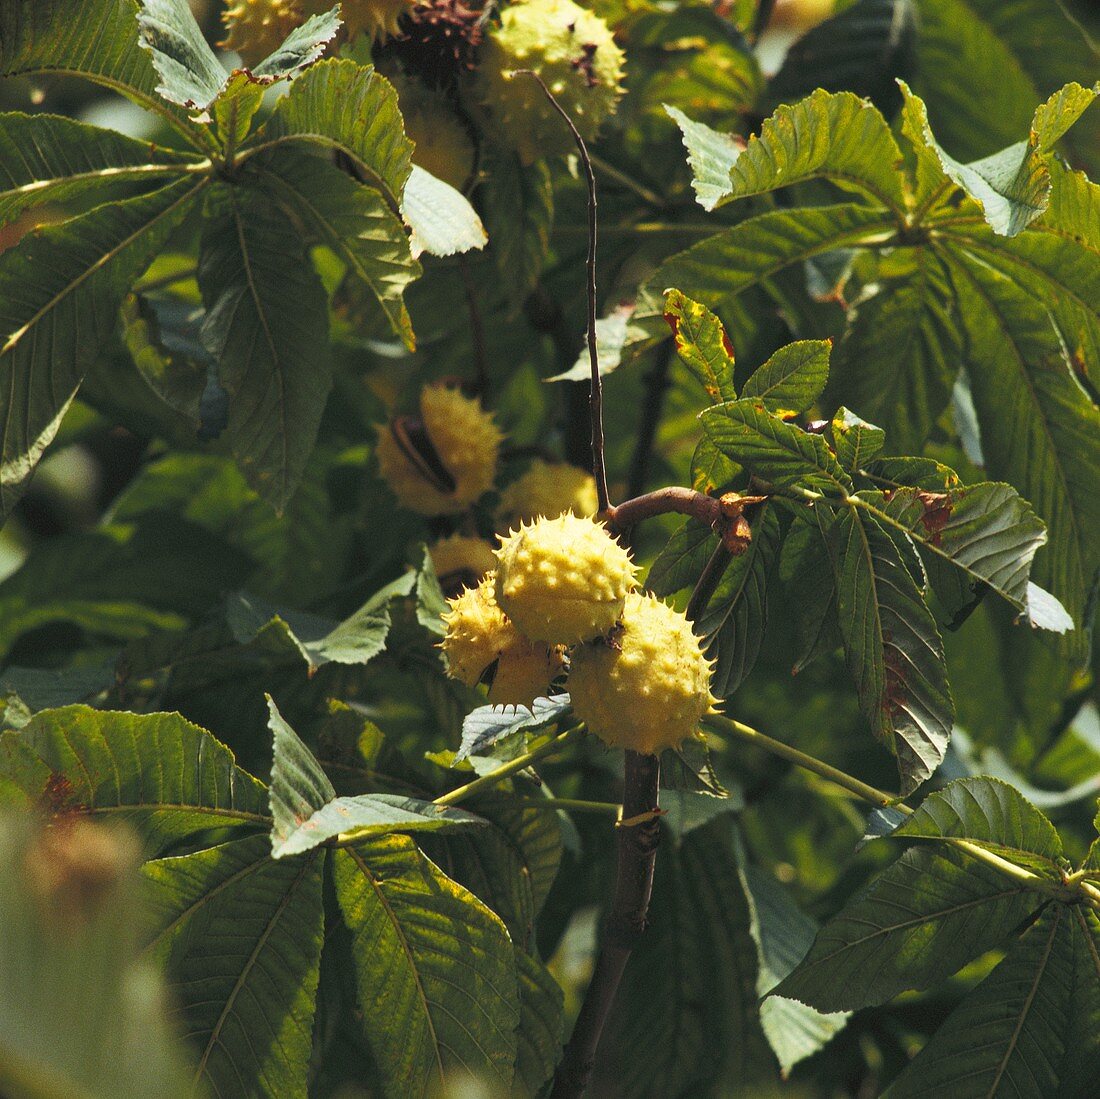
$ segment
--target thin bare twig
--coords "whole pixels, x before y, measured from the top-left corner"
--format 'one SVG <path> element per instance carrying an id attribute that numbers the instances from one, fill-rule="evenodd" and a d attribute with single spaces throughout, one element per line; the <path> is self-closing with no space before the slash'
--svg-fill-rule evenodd
<path id="1" fill-rule="evenodd" d="M 602 383 L 599 369 L 596 330 L 596 275 L 597 207 L 596 182 L 591 158 L 581 136 L 569 114 L 559 103 L 539 75 L 531 69 L 515 70 L 515 76 L 528 76 L 537 82 L 553 108 L 562 118 L 568 127 L 576 143 L 586 176 L 588 191 L 588 210 L 587 305 L 588 309 L 587 340 L 591 370 L 590 406 L 592 462 L 600 513 L 606 512 L 610 505 L 606 473 L 602 402 Z"/>

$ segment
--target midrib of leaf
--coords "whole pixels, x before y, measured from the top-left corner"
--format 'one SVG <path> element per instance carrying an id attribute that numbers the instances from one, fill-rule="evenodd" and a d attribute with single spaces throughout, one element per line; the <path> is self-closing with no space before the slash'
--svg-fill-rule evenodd
<path id="1" fill-rule="evenodd" d="M 1018 366 L 1018 375 L 1027 389 L 1036 420 L 1040 423 L 1056 470 L 1062 498 L 1067 502 L 1066 510 L 1073 533 L 1074 544 L 1083 547 L 1085 543 L 1080 528 L 1076 505 L 1067 480 L 1060 452 L 1052 434 L 1051 427 L 1035 389 L 1027 364 L 1016 342 L 1011 328 L 1000 311 L 986 293 L 982 286 L 962 264 L 950 263 L 950 269 L 964 275 L 976 294 L 982 299 L 990 313 L 995 319 Z M 1086 591 L 1089 583 L 1086 577 L 1078 576 L 1079 582 Z M 944 258 L 950 261 L 950 253 L 946 252 Z"/>
<path id="2" fill-rule="evenodd" d="M 131 165 L 122 167 L 111 167 L 70 174 L 65 176 L 34 181 L 9 188 L 0 190 L 0 197 L 29 195 L 62 184 L 78 183 L 94 180 L 115 181 L 152 175 L 169 175 L 199 173 L 207 171 L 211 168 L 211 160 L 205 159 L 192 163 Z"/>
<path id="3" fill-rule="evenodd" d="M 988 1099 L 992 1099 L 996 1095 L 1000 1081 L 1006 1070 L 1010 1057 L 1015 1050 L 1026 1019 L 1038 990 L 1039 985 L 1046 969 L 1060 923 L 1065 914 L 1064 906 L 1058 905 L 1055 917 L 1052 921 L 1050 930 L 1041 961 L 1037 968 L 1032 984 L 1018 1017 L 1011 1037 L 987 1093 Z"/>
<path id="4" fill-rule="evenodd" d="M 161 221 L 173 213 L 182 205 L 190 201 L 208 185 L 209 179 L 203 179 L 174 202 L 105 253 L 93 264 L 86 268 L 42 306 L 34 316 L 12 334 L 0 350 L 0 358 L 12 350 L 28 332 L 48 313 L 92 276 L 101 270 L 131 244 L 153 228 Z"/>
<path id="5" fill-rule="evenodd" d="M 279 395 L 278 404 L 280 424 L 279 443 L 281 454 L 280 468 L 285 471 L 288 465 L 288 435 L 286 390 L 283 361 L 269 326 L 267 312 L 263 305 L 253 276 L 252 265 L 245 239 L 244 230 L 235 192 L 231 188 L 230 197 L 234 224 L 249 294 L 261 325 L 271 358 L 274 376 L 277 380 Z"/>
<path id="6" fill-rule="evenodd" d="M 944 908 L 888 926 L 877 928 L 872 932 L 856 939 L 847 940 L 831 952 L 814 960 L 815 966 L 829 962 L 852 948 L 873 940 L 879 937 L 937 921 L 967 910 L 1028 892 L 1026 887 L 1022 886 L 994 893 L 990 893 L 947 908 Z"/>
<path id="7" fill-rule="evenodd" d="M 330 224 L 304 192 L 295 188 L 294 193 L 301 204 L 307 208 L 317 224 L 323 227 L 328 245 L 352 268 L 360 279 L 370 286 L 379 305 L 395 330 L 400 329 L 401 319 L 400 312 L 394 310 L 390 301 L 377 287 L 374 279 L 360 260 L 354 249 L 346 246 L 341 236 L 332 229 Z M 277 189 L 290 190 L 286 180 L 262 168 L 256 173 Z M 297 217 L 296 211 L 280 202 L 280 208 L 294 221 Z M 378 191 L 385 199 L 385 193 L 379 181 Z"/>
<path id="8" fill-rule="evenodd" d="M 82 815 L 90 816 L 117 813 L 133 813 L 145 810 L 159 812 L 176 812 L 207 816 L 221 817 L 251 822 L 261 825 L 269 825 L 272 818 L 267 815 L 221 807 L 211 807 L 181 803 L 142 802 L 122 805 L 89 807 L 81 810 Z"/>
<path id="9" fill-rule="evenodd" d="M 195 903 L 184 909 L 146 945 L 144 953 L 150 952 L 180 924 L 215 898 L 225 889 L 265 866 L 270 859 L 265 853 L 263 857 L 248 865 L 222 881 L 198 898 Z"/>
<path id="10" fill-rule="evenodd" d="M 301 869 L 291 886 L 286 890 L 270 920 L 244 966 L 207 1041 L 193 1079 L 196 1086 L 206 1071 L 206 1066 L 210 1056 L 219 1041 L 220 1033 L 245 982 L 266 943 L 313 861 L 315 854 L 311 853 L 303 859 Z"/>
<path id="11" fill-rule="evenodd" d="M 413 952 L 400 923 L 369 867 L 354 847 L 348 847 L 346 851 L 371 887 L 386 913 L 391 926 L 394 930 L 402 946 L 409 968 L 412 973 L 430 1035 L 440 1081 L 445 1082 L 444 1068 L 440 1051 L 441 1046 L 430 1010 L 430 1002 L 427 998 Z"/>
<path id="12" fill-rule="evenodd" d="M 1083 909 L 1079 906 L 1074 906 L 1072 910 L 1074 917 L 1079 924 L 1094 968 L 1097 981 L 1100 982 L 1100 952 L 1093 934 L 1090 929 Z"/>

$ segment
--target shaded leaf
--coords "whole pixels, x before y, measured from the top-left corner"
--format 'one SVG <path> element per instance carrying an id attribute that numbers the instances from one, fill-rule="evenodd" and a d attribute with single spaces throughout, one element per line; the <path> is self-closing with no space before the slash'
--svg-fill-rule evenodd
<path id="1" fill-rule="evenodd" d="M 520 1001 L 520 1021 L 517 1031 L 518 1048 L 513 1089 L 524 1095 L 538 1095 L 542 1087 L 552 1076 L 560 1058 L 564 1033 L 563 992 L 554 977 L 538 959 L 524 951 L 516 950 L 516 959 Z"/>
<path id="2" fill-rule="evenodd" d="M 828 378 L 831 345 L 830 341 L 806 340 L 788 344 L 778 350 L 746 380 L 742 395 L 744 399 L 753 398 L 760 400 L 769 411 L 776 413 L 802 413 L 807 411 L 820 399 Z"/>
<path id="3" fill-rule="evenodd" d="M 55 815 L 78 813 L 113 821 L 125 821 L 141 833 L 150 846 L 161 849 L 178 840 L 209 828 L 266 827 L 269 819 L 264 786 L 236 765 L 232 752 L 209 733 L 176 714 L 140 714 L 95 710 L 82 704 L 38 712 L 17 734 L 4 734 L 4 744 L 14 735 L 44 766 L 6 776 L 46 811 Z"/>
<path id="4" fill-rule="evenodd" d="M 145 894 L 155 930 L 147 950 L 167 968 L 177 1024 L 196 1049 L 195 1084 L 220 1095 L 235 1094 L 246 1080 L 255 1095 L 268 1097 L 305 1096 L 323 938 L 322 857 L 316 854 L 279 862 L 271 860 L 268 836 L 255 836 L 179 857 L 151 861 L 144 866 Z"/>
<path id="5" fill-rule="evenodd" d="M 362 1032 L 389 1092 L 419 1099 L 462 1072 L 473 1072 L 506 1088 L 511 1084 L 517 1049 L 516 1029 L 520 1014 L 514 950 L 502 923 L 470 893 L 443 875 L 406 837 L 393 836 L 337 851 L 333 857 L 337 900 L 352 939 Z M 387 990 L 384 1002 L 377 994 L 382 986 Z"/>
<path id="6" fill-rule="evenodd" d="M 906 989 L 923 989 L 935 985 L 975 957 L 1000 944 L 1039 905 L 1039 898 L 1021 885 L 952 848 L 912 848 L 875 879 L 866 893 L 852 900 L 818 932 L 809 954 L 773 991 L 809 1004 L 821 1011 L 851 1010 L 883 1003 Z"/>

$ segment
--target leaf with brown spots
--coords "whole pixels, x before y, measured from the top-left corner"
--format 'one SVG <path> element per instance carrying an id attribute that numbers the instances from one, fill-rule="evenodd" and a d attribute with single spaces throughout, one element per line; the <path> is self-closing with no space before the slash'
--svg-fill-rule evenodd
<path id="1" fill-rule="evenodd" d="M 704 387 L 712 403 L 736 399 L 737 395 L 734 383 L 734 358 L 732 345 L 718 317 L 705 306 L 689 298 L 679 290 L 671 289 L 666 292 L 664 316 L 672 331 L 676 351 L 683 362 Z"/>

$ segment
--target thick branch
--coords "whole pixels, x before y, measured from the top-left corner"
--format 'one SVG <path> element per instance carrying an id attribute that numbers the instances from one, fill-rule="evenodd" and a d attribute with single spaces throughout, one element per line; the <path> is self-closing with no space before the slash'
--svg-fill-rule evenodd
<path id="1" fill-rule="evenodd" d="M 605 514 L 608 525 L 618 531 L 628 530 L 645 519 L 672 512 L 691 516 L 711 526 L 717 523 L 722 516 L 721 499 L 690 489 L 678 486 L 669 486 L 639 496 L 607 509 Z"/>
<path id="2" fill-rule="evenodd" d="M 642 817 L 640 823 L 619 825 L 618 834 L 618 861 L 614 896 L 594 972 L 572 1035 L 556 1074 L 551 1099 L 574 1099 L 584 1094 L 595 1062 L 597 1047 L 629 957 L 637 940 L 644 930 L 652 888 L 655 858 L 660 835 L 660 823 L 657 815 L 660 763 L 657 757 L 626 751 L 623 822 Z"/>

